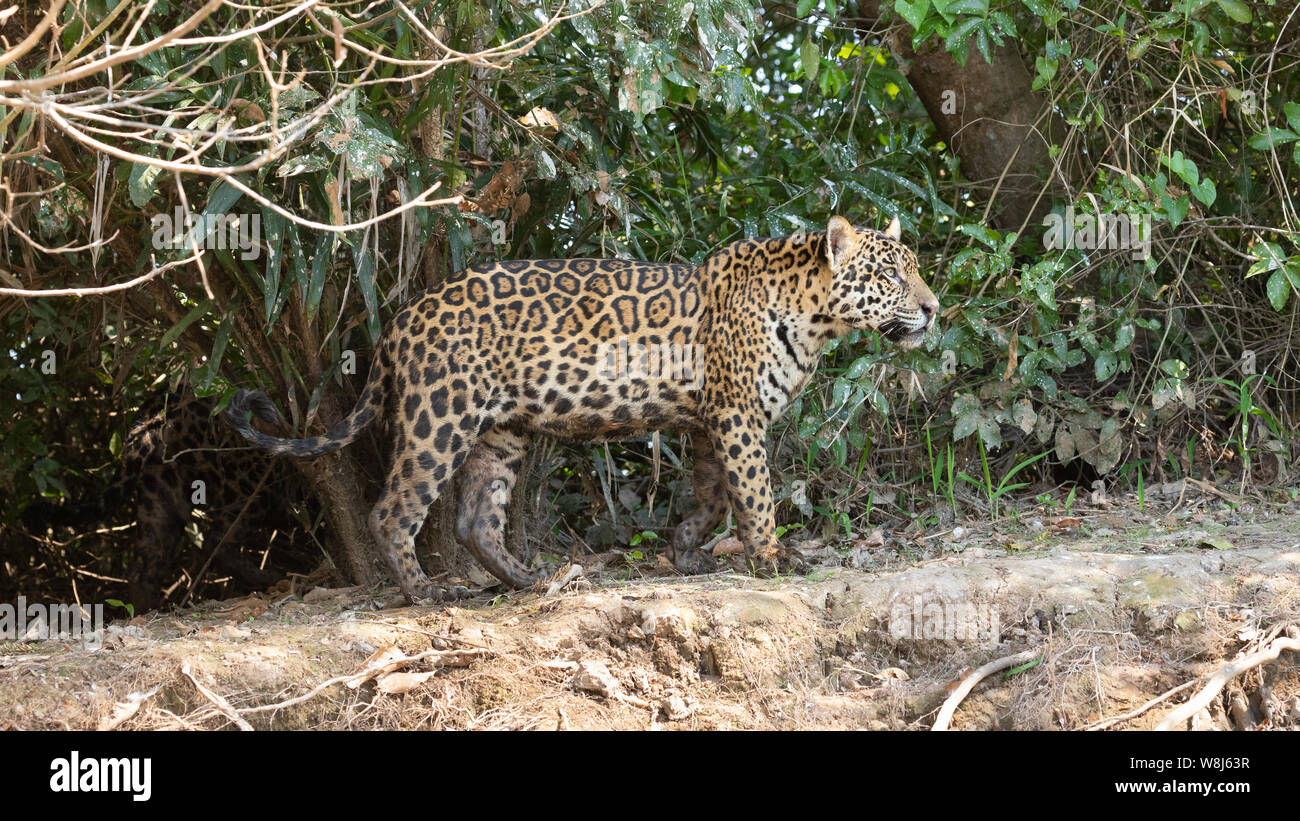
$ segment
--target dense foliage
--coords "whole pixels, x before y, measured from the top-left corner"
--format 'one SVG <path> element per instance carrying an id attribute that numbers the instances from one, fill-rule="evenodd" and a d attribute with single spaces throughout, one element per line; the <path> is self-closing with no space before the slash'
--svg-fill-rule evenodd
<path id="1" fill-rule="evenodd" d="M 1294 461 L 1297 369 L 1293 340 L 1300 303 L 1300 105 L 1295 5 L 1218 0 L 941 0 L 752 2 L 748 0 L 580 1 L 525 54 L 432 67 L 431 34 L 460 54 L 512 47 L 559 11 L 557 5 L 499 0 L 413 0 L 405 4 L 329 2 L 231 42 L 173 45 L 57 90 L 69 106 L 111 84 L 143 101 L 118 113 L 137 127 L 126 150 L 168 161 L 199 153 L 206 166 L 250 164 L 281 136 L 286 150 L 238 179 L 293 215 L 329 225 L 370 221 L 431 187 L 465 199 L 340 233 L 303 226 L 209 175 L 181 174 L 93 151 L 17 92 L 0 102 L 6 189 L 2 286 L 40 288 L 117 283 L 189 251 L 158 251 L 153 217 L 183 206 L 208 214 L 258 214 L 265 243 L 256 259 L 223 249 L 132 290 L 81 299 L 0 299 L 8 359 L 0 389 L 0 481 L 10 525 L 28 499 L 104 482 L 133 409 L 159 387 L 223 394 L 237 384 L 262 384 L 301 426 L 325 396 L 351 391 L 349 356 L 364 361 L 384 319 L 423 283 L 470 263 L 494 258 L 603 255 L 695 262 L 737 238 L 819 229 L 833 213 L 876 227 L 898 215 L 945 309 L 940 329 L 921 350 L 903 354 L 864 332 L 835 343 L 821 375 L 773 434 L 774 482 L 785 524 L 854 535 L 879 522 L 928 525 L 961 512 L 996 513 L 999 482 L 1104 480 L 1111 486 L 1211 471 L 1245 484 L 1285 479 Z M 960 62 L 1018 54 L 1052 114 L 1039 130 L 1056 165 L 1043 190 L 1054 214 L 1085 226 L 1103 216 L 1137 221 L 1146 250 L 1059 246 L 1038 218 L 1011 232 L 990 227 L 988 198 L 968 180 L 910 84 L 898 37 L 914 46 L 939 44 Z M 647 445 L 549 447 L 533 482 L 549 529 L 563 542 L 636 546 L 663 534 L 683 499 L 685 453 L 665 436 L 663 491 Z M 2 68 L 5 81 L 43 76 L 124 37 L 146 3 L 84 0 L 63 7 L 56 42 Z M 295 3 L 219 7 L 195 32 L 209 36 L 263 25 Z M 195 12 L 192 5 L 159 0 L 139 27 L 137 43 L 164 34 Z M 40 11 L 11 17 L 8 31 L 35 28 Z M 40 372 L 44 350 L 57 352 L 57 373 Z"/>

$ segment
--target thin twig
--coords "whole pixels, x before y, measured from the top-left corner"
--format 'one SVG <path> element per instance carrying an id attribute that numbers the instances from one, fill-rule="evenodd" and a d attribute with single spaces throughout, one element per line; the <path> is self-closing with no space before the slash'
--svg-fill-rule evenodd
<path id="1" fill-rule="evenodd" d="M 1101 730 L 1136 717 L 1172 696 L 1192 686 L 1198 680 L 1192 679 L 1167 691 L 1137 708 L 1125 714 L 1093 723 L 1082 728 L 1086 731 L 1092 731 Z"/>

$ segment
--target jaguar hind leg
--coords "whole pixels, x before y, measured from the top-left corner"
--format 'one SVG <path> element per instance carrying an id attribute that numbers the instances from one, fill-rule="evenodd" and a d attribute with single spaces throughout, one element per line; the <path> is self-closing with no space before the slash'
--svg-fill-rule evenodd
<path id="1" fill-rule="evenodd" d="M 713 559 L 698 548 L 708 535 L 725 517 L 729 507 L 727 488 L 720 461 L 714 451 L 708 436 L 701 434 L 692 434 L 692 446 L 694 455 L 693 488 L 698 508 L 677 526 L 667 552 L 668 557 L 679 571 L 689 575 L 711 572 L 716 568 Z"/>
<path id="2" fill-rule="evenodd" d="M 456 525 L 456 536 L 486 569 L 507 585 L 516 588 L 529 587 L 541 578 L 550 574 L 550 568 L 529 569 L 506 549 L 505 529 L 507 518 L 507 506 L 521 467 L 525 462 L 529 438 L 522 433 L 501 429 L 493 429 L 482 436 L 470 454 L 462 472 L 461 503 Z"/>
<path id="3" fill-rule="evenodd" d="M 379 548 L 404 595 L 414 603 L 426 601 L 439 602 L 463 597 L 468 591 L 462 587 L 449 588 L 436 585 L 428 577 L 419 563 L 414 549 L 415 539 L 432 504 L 449 486 L 451 473 L 464 461 L 466 453 L 462 451 L 447 458 L 435 459 L 429 470 L 417 472 L 402 469 L 404 465 L 418 464 L 420 454 L 408 449 L 398 456 L 380 497 L 369 515 L 369 526 Z M 403 480 L 404 475 L 410 478 L 409 484 Z"/>
<path id="4" fill-rule="evenodd" d="M 380 495 L 369 517 L 369 526 L 379 548 L 406 597 L 414 602 L 452 600 L 469 594 L 464 587 L 445 588 L 434 584 L 420 566 L 415 551 L 415 539 L 433 503 L 450 487 L 453 474 L 460 469 L 474 448 L 479 430 L 490 427 L 491 416 L 457 410 L 496 403 L 484 401 L 475 389 L 479 381 L 471 377 L 451 383 L 459 389 L 451 391 L 437 380 L 427 380 L 420 387 L 404 391 L 399 403 L 403 411 L 395 435 L 394 458 Z"/>

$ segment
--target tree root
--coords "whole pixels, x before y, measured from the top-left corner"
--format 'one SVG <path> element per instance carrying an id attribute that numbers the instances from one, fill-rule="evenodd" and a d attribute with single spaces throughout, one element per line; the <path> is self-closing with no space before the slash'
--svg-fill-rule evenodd
<path id="1" fill-rule="evenodd" d="M 1029 650 L 987 663 L 968 675 L 946 700 L 940 710 L 932 731 L 947 731 L 954 713 L 961 702 L 982 680 L 995 673 L 1035 659 L 1041 654 L 1041 650 Z"/>

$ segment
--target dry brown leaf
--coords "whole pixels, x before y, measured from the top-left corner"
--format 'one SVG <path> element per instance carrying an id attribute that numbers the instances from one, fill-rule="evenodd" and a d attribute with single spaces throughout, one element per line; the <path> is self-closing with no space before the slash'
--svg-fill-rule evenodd
<path id="1" fill-rule="evenodd" d="M 730 555 L 744 553 L 744 546 L 738 538 L 733 535 L 720 541 L 714 548 L 712 554 L 715 558 Z"/>
<path id="2" fill-rule="evenodd" d="M 330 179 L 325 187 L 331 210 L 331 221 L 333 225 L 342 225 L 345 221 L 339 203 L 339 194 L 340 184 L 337 174 Z"/>
<path id="3" fill-rule="evenodd" d="M 435 675 L 436 671 L 418 673 L 402 672 L 393 672 L 380 677 L 376 682 L 377 692 L 392 695 L 405 693 L 419 686 Z"/>
<path id="4" fill-rule="evenodd" d="M 910 675 L 905 671 L 897 667 L 890 667 L 875 675 L 876 679 L 887 680 L 893 680 L 906 681 L 910 680 Z"/>
<path id="5" fill-rule="evenodd" d="M 853 542 L 852 545 L 853 549 L 866 549 L 882 547 L 885 541 L 882 528 L 877 528 L 872 530 L 870 534 Z"/>
<path id="6" fill-rule="evenodd" d="M 545 107 L 537 106 L 518 119 L 521 124 L 528 128 L 546 132 L 558 132 L 560 128 L 558 121 L 554 114 Z"/>
<path id="7" fill-rule="evenodd" d="M 231 101 L 230 108 L 239 120 L 255 122 L 266 122 L 266 117 L 264 111 L 258 104 L 252 101 L 241 98 L 235 98 Z"/>
<path id="8" fill-rule="evenodd" d="M 1012 333 L 1008 346 L 1008 360 L 1006 368 L 1003 375 L 1003 381 L 1009 381 L 1014 373 L 1018 364 L 1018 329 Z"/>
<path id="9" fill-rule="evenodd" d="M 362 663 L 352 674 L 356 677 L 346 683 L 349 688 L 355 689 L 372 678 L 395 670 L 410 662 L 401 650 L 394 645 L 388 645 L 377 650 Z"/>

